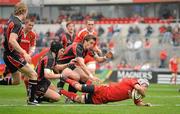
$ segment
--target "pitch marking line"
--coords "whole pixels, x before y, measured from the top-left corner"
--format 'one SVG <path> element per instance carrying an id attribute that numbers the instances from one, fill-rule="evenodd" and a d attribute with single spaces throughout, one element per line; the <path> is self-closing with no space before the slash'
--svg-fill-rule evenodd
<path id="1" fill-rule="evenodd" d="M 64 105 L 58 104 L 60 105 L 50 104 L 41 104 L 36 107 L 98 107 L 96 106 L 100 107 L 104 107 L 104 106 L 108 107 L 112 107 L 127 106 L 136 106 L 132 104 L 133 105 L 129 104 L 110 104 L 104 105 L 106 104 L 98 105 L 94 105 L 80 104 L 68 104 Z M 33 106 L 35 105 L 0 105 L 0 107 L 20 107 L 18 106 L 22 107 Z M 165 104 L 152 104 L 152 107 L 160 107 L 167 106 Z M 176 104 L 174 105 L 171 106 L 175 106 L 180 107 L 180 104 Z"/>

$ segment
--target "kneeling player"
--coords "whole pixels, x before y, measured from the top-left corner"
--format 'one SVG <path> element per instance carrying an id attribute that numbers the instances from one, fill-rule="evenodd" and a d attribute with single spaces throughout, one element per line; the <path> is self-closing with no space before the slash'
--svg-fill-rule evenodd
<path id="1" fill-rule="evenodd" d="M 46 101 L 55 101 L 53 102 L 59 101 L 60 97 L 59 92 L 58 94 L 56 86 L 52 85 L 49 79 L 59 79 L 61 75 L 62 74 L 55 74 L 54 72 L 56 69 L 54 68 L 66 68 L 67 66 L 66 64 L 60 65 L 56 64 L 56 58 L 63 53 L 62 50 L 63 52 L 62 44 L 59 43 L 55 41 L 54 40 L 51 44 L 50 50 L 47 54 L 47 55 L 42 58 L 39 63 L 36 70 L 38 74 L 38 82 L 36 96 L 37 94 L 37 100 L 40 102 L 45 100 Z M 58 69 L 59 70 L 61 69 Z"/>

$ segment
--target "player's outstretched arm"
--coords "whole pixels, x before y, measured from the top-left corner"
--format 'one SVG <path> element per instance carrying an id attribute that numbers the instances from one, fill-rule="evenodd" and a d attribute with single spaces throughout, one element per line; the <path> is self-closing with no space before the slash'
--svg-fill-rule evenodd
<path id="1" fill-rule="evenodd" d="M 143 88 L 138 84 L 137 83 L 134 87 L 134 89 L 136 89 L 144 98 L 145 96 L 145 89 Z"/>

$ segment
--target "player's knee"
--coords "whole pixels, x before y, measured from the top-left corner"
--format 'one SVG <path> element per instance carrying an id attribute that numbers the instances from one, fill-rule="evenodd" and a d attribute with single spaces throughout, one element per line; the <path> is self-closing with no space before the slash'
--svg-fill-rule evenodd
<path id="1" fill-rule="evenodd" d="M 58 102 L 60 99 L 60 95 L 56 95 L 58 96 L 54 96 L 52 100 L 54 101 L 52 102 Z"/>
<path id="2" fill-rule="evenodd" d="M 76 84 L 75 86 L 76 90 L 81 91 L 82 91 L 82 85 L 80 84 Z"/>
<path id="3" fill-rule="evenodd" d="M 79 74 L 74 74 L 69 77 L 72 79 L 78 81 L 80 80 L 80 78 Z"/>
<path id="4" fill-rule="evenodd" d="M 78 96 L 73 100 L 79 103 L 81 103 L 81 98 L 82 97 Z"/>
<path id="5" fill-rule="evenodd" d="M 37 80 L 37 73 L 35 72 L 30 72 L 30 77 L 29 78 L 33 80 Z"/>
<path id="6" fill-rule="evenodd" d="M 15 85 L 19 85 L 20 84 L 20 80 L 13 80 L 13 83 L 11 84 Z"/>

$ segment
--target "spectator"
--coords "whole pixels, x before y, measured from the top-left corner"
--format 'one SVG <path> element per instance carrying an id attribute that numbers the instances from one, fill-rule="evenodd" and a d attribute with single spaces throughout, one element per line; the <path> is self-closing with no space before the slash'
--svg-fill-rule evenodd
<path id="1" fill-rule="evenodd" d="M 150 38 L 153 32 L 153 28 L 149 25 L 148 25 L 145 30 L 146 30 L 145 38 L 148 39 Z"/>
<path id="2" fill-rule="evenodd" d="M 145 39 L 144 48 L 146 60 L 150 60 L 151 58 L 150 54 L 151 56 L 150 52 L 151 54 L 150 49 L 152 46 L 152 44 L 149 39 Z"/>
<path id="3" fill-rule="evenodd" d="M 173 30 L 173 39 L 172 37 L 173 44 L 174 46 L 178 46 L 180 43 L 180 28 L 177 24 Z"/>
<path id="4" fill-rule="evenodd" d="M 166 49 L 162 49 L 164 50 L 161 50 L 160 55 L 160 64 L 159 68 L 165 68 L 165 64 L 167 57 L 167 53 Z"/>
<path id="5" fill-rule="evenodd" d="M 162 43 L 172 43 L 172 28 L 169 24 L 163 36 L 163 40 Z"/>
<path id="6" fill-rule="evenodd" d="M 128 33 L 126 41 L 127 43 L 132 39 L 132 35 L 134 32 L 134 30 L 132 26 L 130 26 L 128 30 Z"/>
<path id="7" fill-rule="evenodd" d="M 104 35 L 104 30 L 101 25 L 100 27 L 99 25 L 98 32 L 98 37 L 100 37 L 103 33 Z"/>
<path id="8" fill-rule="evenodd" d="M 166 29 L 165 25 L 163 25 L 159 27 L 159 34 L 160 40 L 159 38 L 159 43 L 162 43 L 162 41 L 164 34 L 165 33 L 167 28 Z"/>

